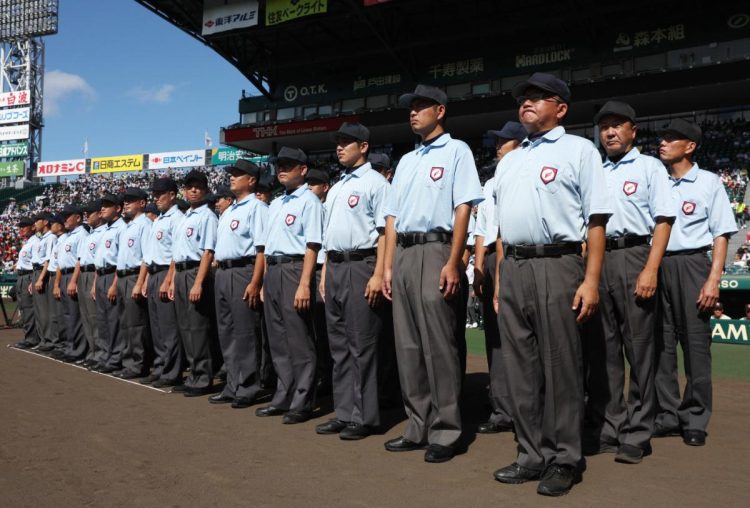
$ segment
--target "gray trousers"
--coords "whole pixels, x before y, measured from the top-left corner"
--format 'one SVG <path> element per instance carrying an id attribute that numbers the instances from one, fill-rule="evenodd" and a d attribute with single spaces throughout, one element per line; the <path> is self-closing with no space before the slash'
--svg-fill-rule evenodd
<path id="1" fill-rule="evenodd" d="M 213 275 L 209 272 L 204 280 L 202 296 L 199 302 L 194 304 L 189 301 L 189 293 L 195 281 L 199 267 L 175 272 L 175 307 L 178 327 L 190 373 L 184 382 L 187 387 L 199 389 L 211 386 L 213 381 L 215 360 L 213 355 L 217 340 L 216 335 L 214 297 L 213 293 L 214 285 Z"/>
<path id="2" fill-rule="evenodd" d="M 485 340 L 490 381 L 490 391 L 489 395 L 492 411 L 489 421 L 497 425 L 504 426 L 512 426 L 511 408 L 505 371 L 502 361 L 502 351 L 498 318 L 493 305 L 496 253 L 491 253 L 485 257 L 485 264 L 482 303 L 483 308 Z"/>
<path id="3" fill-rule="evenodd" d="M 335 263 L 329 260 L 326 267 L 325 291 L 326 295 L 325 309 L 330 352 L 333 359 L 332 382 L 335 413 L 338 420 L 375 427 L 380 424 L 378 397 L 378 341 L 382 323 L 380 311 L 371 307 L 364 295 L 367 284 L 373 273 L 375 264 L 375 255 L 365 260 Z"/>
<path id="4" fill-rule="evenodd" d="M 142 298 L 135 300 L 131 296 L 134 287 L 138 279 L 138 273 L 118 278 L 117 285 L 118 297 L 122 302 L 122 313 L 120 319 L 120 336 L 123 342 L 122 365 L 124 370 L 133 373 L 146 375 L 150 364 L 152 355 L 149 318 L 148 314 L 147 301 Z"/>
<path id="5" fill-rule="evenodd" d="M 314 288 L 316 296 L 314 305 L 312 310 L 313 330 L 316 348 L 316 383 L 322 383 L 331 386 L 332 382 L 333 359 L 329 342 L 326 313 L 326 303 L 320 294 L 319 290 L 322 267 L 315 269 L 315 283 Z"/>
<path id="6" fill-rule="evenodd" d="M 183 352 L 179 334 L 174 301 L 160 299 L 159 289 L 168 274 L 168 270 L 163 270 L 148 276 L 148 312 L 150 324 L 152 342 L 154 353 L 152 375 L 166 381 L 176 381 L 182 377 Z"/>
<path id="7" fill-rule="evenodd" d="M 393 315 L 396 349 L 402 393 L 408 420 L 403 437 L 414 442 L 451 446 L 460 438 L 462 426 L 459 404 L 462 376 L 459 348 L 459 342 L 464 340 L 466 310 L 467 278 L 462 274 L 460 295 L 447 302 L 439 290 L 440 271 L 450 257 L 450 244 L 433 242 L 409 247 L 399 246 L 395 256 L 393 274 Z"/>
<path id="8" fill-rule="evenodd" d="M 52 327 L 55 321 L 52 315 L 55 309 L 51 304 L 50 299 L 52 291 L 49 272 L 44 283 L 44 288 L 42 292 L 37 292 L 34 286 L 41 273 L 41 269 L 34 269 L 32 276 L 32 297 L 33 313 L 35 321 L 35 326 L 39 339 L 39 344 L 48 344 L 53 342 L 53 334 Z"/>
<path id="9" fill-rule="evenodd" d="M 283 409 L 298 411 L 311 411 L 314 403 L 314 388 L 316 368 L 316 352 L 311 312 L 297 312 L 294 308 L 294 297 L 302 275 L 303 261 L 268 265 L 264 280 L 264 309 L 273 365 L 277 375 L 277 387 L 270 405 Z M 316 289 L 311 287 L 311 306 L 315 301 Z"/>
<path id="10" fill-rule="evenodd" d="M 645 301 L 637 300 L 634 293 L 637 278 L 645 265 L 650 251 L 650 245 L 607 251 L 600 281 L 600 296 L 599 311 L 584 328 L 584 351 L 588 371 L 587 388 L 588 397 L 587 408 L 586 438 L 595 443 L 612 443 L 627 444 L 647 450 L 653 430 L 655 413 L 654 370 L 655 358 L 654 338 L 657 314 L 657 296 Z M 625 374 L 625 357 L 630 367 L 630 376 L 627 403 L 623 397 Z"/>
<path id="11" fill-rule="evenodd" d="M 65 352 L 68 356 L 80 358 L 84 358 L 86 354 L 88 345 L 83 332 L 81 315 L 79 306 L 78 297 L 70 297 L 67 293 L 67 287 L 74 274 L 70 273 L 61 275 L 61 300 L 59 303 L 62 308 L 62 318 L 60 322 L 60 326 L 65 328 L 66 346 Z"/>
<path id="12" fill-rule="evenodd" d="M 518 463 L 524 467 L 540 470 L 552 463 L 577 467 L 582 457 L 581 436 L 584 400 L 583 393 L 581 337 L 576 321 L 577 313 L 571 307 L 575 293 L 584 276 L 584 261 L 579 255 L 566 255 L 559 257 L 525 259 L 505 258 L 501 265 L 499 325 L 503 364 L 507 377 L 509 397 L 518 446 Z"/>
<path id="13" fill-rule="evenodd" d="M 39 336 L 36 327 L 36 322 L 34 308 L 33 296 L 28 291 L 29 284 L 32 284 L 33 274 L 27 274 L 18 277 L 16 285 L 17 301 L 22 321 L 22 325 L 24 332 L 24 340 L 30 344 L 35 345 L 39 343 Z"/>
<path id="14" fill-rule="evenodd" d="M 215 277 L 215 301 L 218 336 L 228 378 L 222 394 L 228 397 L 254 398 L 260 390 L 260 380 L 258 370 L 258 352 L 261 338 L 256 334 L 257 325 L 260 318 L 257 310 L 250 308 L 248 302 L 242 299 L 246 288 L 253 276 L 254 265 L 223 269 L 217 269 Z"/>
<path id="15" fill-rule="evenodd" d="M 96 345 L 95 358 L 100 364 L 120 368 L 122 360 L 122 350 L 120 346 L 120 321 L 122 302 L 120 298 L 116 298 L 115 303 L 110 303 L 107 297 L 107 292 L 114 279 L 115 273 L 97 276 L 96 289 L 97 323 L 99 344 Z"/>
<path id="16" fill-rule="evenodd" d="M 97 314 L 96 302 L 91 298 L 90 291 L 95 276 L 94 272 L 85 272 L 81 271 L 77 283 L 79 311 L 81 318 L 83 334 L 87 343 L 87 353 L 86 358 L 92 361 L 95 357 L 95 346 L 98 337 Z"/>
<path id="17" fill-rule="evenodd" d="M 685 430 L 706 430 L 712 412 L 711 339 L 709 321 L 710 313 L 699 312 L 696 303 L 699 293 L 710 272 L 710 261 L 705 253 L 665 256 L 661 266 L 660 277 L 662 314 L 661 329 L 657 336 L 657 363 L 656 382 L 657 410 L 656 423 L 664 427 L 681 428 Z M 676 346 L 679 342 L 683 352 L 686 384 L 682 399 L 679 392 Z"/>

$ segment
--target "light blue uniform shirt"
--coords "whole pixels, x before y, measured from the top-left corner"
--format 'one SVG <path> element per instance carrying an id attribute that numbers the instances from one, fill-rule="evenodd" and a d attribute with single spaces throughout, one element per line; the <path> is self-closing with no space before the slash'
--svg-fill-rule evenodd
<path id="1" fill-rule="evenodd" d="M 140 267 L 144 257 L 144 250 L 148 244 L 148 239 L 152 223 L 144 212 L 127 224 L 119 239 L 119 247 L 117 259 L 117 269 L 122 270 Z"/>
<path id="2" fill-rule="evenodd" d="M 676 217 L 669 184 L 668 171 L 658 159 L 642 154 L 634 147 L 616 164 L 606 158 L 603 164 L 613 212 L 606 226 L 607 237 L 618 237 L 626 235 L 646 236 L 653 233 L 656 217 Z"/>
<path id="3" fill-rule="evenodd" d="M 88 233 L 82 225 L 80 225 L 70 232 L 61 236 L 58 240 L 58 253 L 57 266 L 61 269 L 74 268 L 79 259 L 79 255 L 80 246 L 86 243 Z"/>
<path id="4" fill-rule="evenodd" d="M 328 251 L 345 251 L 376 248 L 379 235 L 378 228 L 385 228 L 385 219 L 383 208 L 389 189 L 388 181 L 371 167 L 370 163 L 366 163 L 355 170 L 347 174 L 329 190 L 325 206 L 324 248 Z"/>
<path id="5" fill-rule="evenodd" d="M 59 267 L 60 269 L 59 262 L 60 254 L 60 250 L 62 246 L 62 242 L 65 240 L 69 233 L 64 233 L 58 237 L 52 251 L 48 266 L 48 271 L 52 273 L 56 272 Z"/>
<path id="6" fill-rule="evenodd" d="M 111 266 L 116 266 L 118 257 L 119 239 L 121 232 L 125 230 L 126 224 L 122 218 L 119 218 L 111 224 L 106 225 L 101 237 L 96 251 L 95 264 L 97 268 L 103 268 Z"/>
<path id="7" fill-rule="evenodd" d="M 50 261 L 53 255 L 53 250 L 58 238 L 50 231 L 49 231 L 39 238 L 39 242 L 33 252 L 32 257 L 32 263 L 40 265 L 47 261 Z"/>
<path id="8" fill-rule="evenodd" d="M 473 213 L 470 213 L 468 226 L 467 231 L 467 237 L 466 246 L 475 246 L 475 239 L 474 239 L 476 224 L 476 219 Z"/>
<path id="9" fill-rule="evenodd" d="M 475 227 L 473 237 L 481 236 L 485 239 L 483 245 L 486 247 L 495 243 L 497 238 L 497 229 L 495 212 L 494 184 L 495 180 L 494 176 L 486 181 L 482 191 L 485 200 L 479 204 L 477 214 Z"/>
<path id="10" fill-rule="evenodd" d="M 217 261 L 231 260 L 256 255 L 256 243 L 262 237 L 268 217 L 268 205 L 256 198 L 254 194 L 250 194 L 241 201 L 235 200 L 225 211 L 219 219 L 218 224 L 217 238 L 215 256 Z"/>
<path id="11" fill-rule="evenodd" d="M 612 215 L 611 208 L 600 154 L 591 141 L 578 136 L 566 134 L 563 126 L 558 126 L 533 141 L 526 139 L 519 148 L 507 154 L 499 163 L 495 174 L 496 216 L 499 233 L 504 243 L 512 245 L 546 244 L 564 242 L 580 242 L 585 239 L 587 222 L 592 214 Z"/>
<path id="12" fill-rule="evenodd" d="M 218 220 L 215 213 L 209 209 L 207 203 L 195 208 L 190 208 L 174 230 L 173 245 L 172 255 L 175 262 L 194 261 L 200 261 L 204 251 L 214 251 L 216 246 L 216 240 Z"/>
<path id="13" fill-rule="evenodd" d="M 91 265 L 95 263 L 96 253 L 99 243 L 106 228 L 106 224 L 102 224 L 90 231 L 84 242 L 80 242 L 78 255 L 81 266 Z"/>
<path id="14" fill-rule="evenodd" d="M 165 266 L 170 264 L 172 260 L 172 253 L 174 238 L 174 233 L 179 222 L 185 217 L 176 204 L 168 210 L 156 218 L 151 227 L 146 249 L 144 249 L 144 262 L 148 265 L 153 264 Z"/>
<path id="15" fill-rule="evenodd" d="M 671 190 L 674 202 L 677 207 L 676 213 L 677 217 L 670 236 L 667 251 L 675 251 L 701 248 L 712 245 L 714 238 L 725 234 L 732 235 L 738 232 L 733 212 L 725 189 L 719 177 L 715 174 L 701 169 L 695 163 L 691 169 L 682 179 L 675 179 L 670 176 Z"/>
<path id="16" fill-rule="evenodd" d="M 402 157 L 399 163 L 384 206 L 383 215 L 395 217 L 395 228 L 397 232 L 421 232 L 440 231 L 449 232 L 453 230 L 453 218 L 455 208 L 462 204 L 476 205 L 482 201 L 482 194 L 473 154 L 464 142 L 452 139 L 446 132 L 426 146 L 422 145 Z"/>
<path id="17" fill-rule="evenodd" d="M 39 238 L 35 233 L 25 241 L 20 251 L 19 252 L 16 267 L 17 270 L 32 270 L 33 268 L 32 260 L 33 252 L 39 242 Z"/>
<path id="18" fill-rule="evenodd" d="M 265 255 L 304 255 L 307 244 L 322 244 L 323 224 L 323 217 L 322 204 L 317 196 L 305 184 L 289 194 L 284 194 L 273 200 L 269 208 L 269 217 L 263 240 L 257 244 L 264 247 Z"/>

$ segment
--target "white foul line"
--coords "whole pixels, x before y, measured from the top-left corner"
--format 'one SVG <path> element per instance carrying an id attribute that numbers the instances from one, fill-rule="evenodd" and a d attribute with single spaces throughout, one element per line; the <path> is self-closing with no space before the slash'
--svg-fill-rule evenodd
<path id="1" fill-rule="evenodd" d="M 107 374 L 102 373 L 87 369 L 84 367 L 70 363 L 64 362 L 33 351 L 12 347 L 9 343 L 6 347 L 13 350 L 31 354 L 35 356 L 53 361 L 59 363 L 77 368 L 123 382 L 125 382 L 142 388 L 146 388 L 163 394 L 169 393 L 169 392 L 147 385 L 142 384 L 134 381 L 120 378 Z"/>

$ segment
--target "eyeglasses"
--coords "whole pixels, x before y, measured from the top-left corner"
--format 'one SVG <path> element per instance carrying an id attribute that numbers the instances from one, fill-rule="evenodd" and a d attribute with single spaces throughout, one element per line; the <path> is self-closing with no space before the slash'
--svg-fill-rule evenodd
<path id="1" fill-rule="evenodd" d="M 563 102 L 558 97 L 552 94 L 545 92 L 530 92 L 525 95 L 520 96 L 516 98 L 517 103 L 520 105 L 524 104 L 527 100 L 535 103 L 541 101 L 551 101 L 555 102 L 559 104 Z"/>

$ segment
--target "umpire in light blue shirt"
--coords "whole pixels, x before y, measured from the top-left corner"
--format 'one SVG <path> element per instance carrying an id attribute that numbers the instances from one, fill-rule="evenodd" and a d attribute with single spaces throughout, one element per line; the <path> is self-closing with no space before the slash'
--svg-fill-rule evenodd
<path id="1" fill-rule="evenodd" d="M 258 166 L 247 160 L 240 159 L 225 170 L 230 174 L 230 189 L 235 198 L 219 218 L 215 256 L 218 266 L 215 277 L 215 300 L 218 335 L 227 375 L 227 380 L 222 392 L 209 397 L 210 403 L 231 403 L 233 408 L 245 408 L 253 404 L 261 389 L 258 368 L 258 356 L 261 338 L 256 334 L 260 318 L 258 312 L 264 267 L 263 258 L 258 259 L 256 245 L 264 231 L 269 207 L 255 197 L 255 189 L 260 173 Z"/>
<path id="2" fill-rule="evenodd" d="M 181 391 L 188 397 L 206 395 L 212 391 L 215 359 L 218 353 L 215 323 L 214 280 L 210 268 L 214 257 L 218 220 L 215 213 L 207 206 L 208 180 L 205 174 L 197 170 L 192 170 L 185 176 L 183 184 L 190 207 L 176 229 L 173 239 L 172 262 L 169 275 L 170 279 L 169 298 L 174 300 L 178 327 L 190 373 L 184 385 L 175 386 L 174 391 Z"/>
<path id="3" fill-rule="evenodd" d="M 276 391 L 269 405 L 256 410 L 256 415 L 263 417 L 284 414 L 283 424 L 303 423 L 311 417 L 314 400 L 314 383 L 316 368 L 316 352 L 312 324 L 311 309 L 315 300 L 313 286 L 317 254 L 322 242 L 322 204 L 304 182 L 307 171 L 307 155 L 298 148 L 282 147 L 277 156 L 277 171 L 279 181 L 287 191 L 271 203 L 267 225 L 263 237 L 257 246 L 258 254 L 263 253 L 267 267 L 264 279 L 264 309 L 273 364 L 278 377 Z"/>
<path id="4" fill-rule="evenodd" d="M 421 138 L 420 146 L 400 159 L 383 211 L 386 220 L 385 261 L 383 285 L 385 296 L 393 299 L 393 316 L 399 372 L 408 423 L 402 436 L 385 443 L 385 449 L 395 452 L 420 449 L 429 444 L 424 458 L 428 462 L 446 462 L 454 456 L 456 443 L 463 431 L 458 401 L 461 389 L 462 371 L 459 355 L 459 342 L 464 340 L 468 284 L 462 259 L 465 248 L 471 207 L 483 200 L 472 152 L 464 142 L 452 138 L 444 129 L 447 97 L 443 90 L 419 84 L 414 92 L 400 96 L 399 104 L 408 110 L 411 130 Z"/>
<path id="5" fill-rule="evenodd" d="M 634 147 L 637 131 L 635 112 L 631 106 L 619 101 L 608 101 L 593 118 L 599 129 L 600 141 L 607 155 L 603 165 L 613 213 L 606 226 L 606 251 L 600 285 L 600 312 L 584 327 L 584 346 L 587 370 L 587 416 L 584 437 L 584 450 L 588 454 L 616 451 L 615 462 L 637 463 L 651 451 L 650 442 L 655 416 L 654 370 L 655 357 L 654 340 L 657 321 L 657 284 L 658 272 L 675 217 L 666 168 L 659 160 L 642 154 Z M 623 398 L 625 371 L 624 357 L 630 366 L 629 392 L 627 402 Z"/>
<path id="6" fill-rule="evenodd" d="M 120 319 L 120 341 L 122 345 L 122 370 L 115 374 L 122 378 L 129 379 L 147 376 L 151 361 L 152 352 L 147 302 L 143 297 L 143 290 L 146 280 L 147 271 L 143 262 L 145 249 L 147 249 L 151 226 L 151 222 L 146 215 L 145 211 L 148 195 L 145 190 L 135 187 L 127 187 L 123 193 L 123 217 L 129 221 L 120 236 L 117 263 L 116 281 L 118 296 L 122 303 Z"/>
<path id="7" fill-rule="evenodd" d="M 342 440 L 355 440 L 367 437 L 380 423 L 378 400 L 378 340 L 381 328 L 382 278 L 384 255 L 384 231 L 385 220 L 382 212 L 389 186 L 385 178 L 372 168 L 367 159 L 370 131 L 361 124 L 343 123 L 335 136 L 337 158 L 344 169 L 343 178 L 330 189 L 325 203 L 324 246 L 326 257 L 320 292 L 326 300 L 325 311 L 330 349 L 333 360 L 333 373 L 332 377 L 335 419 L 315 427 L 318 434 L 338 434 Z"/>
<path id="8" fill-rule="evenodd" d="M 583 138 L 567 134 L 561 124 L 568 111 L 571 95 L 566 83 L 548 74 L 536 73 L 513 89 L 513 94 L 519 104 L 519 119 L 529 134 L 520 148 L 503 157 L 495 171 L 495 188 L 498 231 L 496 298 L 500 300 L 498 313 L 502 354 L 518 447 L 518 456 L 514 463 L 495 472 L 496 481 L 513 484 L 541 479 L 536 492 L 543 495 L 556 496 L 566 494 L 580 475 L 583 402 L 582 352 L 579 324 L 590 318 L 597 309 L 599 280 L 605 247 L 605 223 L 611 211 L 600 154 L 593 143 Z M 582 242 L 587 239 L 587 262 L 582 259 Z"/>
<path id="9" fill-rule="evenodd" d="M 170 271 L 176 229 L 184 216 L 176 204 L 178 187 L 175 181 L 169 177 L 154 179 L 151 189 L 159 214 L 152 224 L 143 261 L 148 272 L 146 285 L 147 289 L 148 310 L 154 354 L 153 367 L 150 375 L 140 382 L 159 388 L 182 385 L 182 369 L 184 361 L 183 347 L 180 339 L 174 301 L 168 298 L 169 287 L 171 282 Z"/>
<path id="10" fill-rule="evenodd" d="M 654 438 L 681 434 L 686 445 L 700 446 L 705 444 L 706 431 L 712 411 L 711 353 L 710 314 L 718 300 L 720 279 L 725 264 L 729 238 L 738 231 L 726 191 L 717 175 L 701 169 L 693 161 L 696 150 L 701 141 L 702 133 L 698 125 L 682 119 L 675 119 L 669 124 L 660 143 L 659 153 L 661 160 L 669 167 L 671 192 L 676 206 L 676 221 L 670 237 L 660 275 L 662 314 L 661 333 L 657 335 L 657 364 L 656 381 L 657 411 Z M 679 392 L 676 347 L 679 342 L 684 354 L 684 368 L 687 381 L 682 399 Z M 708 258 L 708 251 L 712 251 L 712 258 Z"/>
<path id="11" fill-rule="evenodd" d="M 98 337 L 97 308 L 95 297 L 96 290 L 95 286 L 96 268 L 95 264 L 96 254 L 102 234 L 107 226 L 101 219 L 101 201 L 95 200 L 86 204 L 84 208 L 86 215 L 86 222 L 89 232 L 84 242 L 80 243 L 78 252 L 79 266 L 76 291 L 80 309 L 83 332 L 88 345 L 86 359 L 82 365 L 86 367 L 93 367 L 96 363 L 96 348 L 99 343 Z"/>
<path id="12" fill-rule="evenodd" d="M 39 239 L 34 230 L 34 221 L 29 217 L 20 217 L 18 223 L 19 235 L 24 242 L 19 252 L 15 268 L 17 276 L 16 291 L 18 300 L 18 308 L 21 315 L 24 338 L 13 346 L 22 349 L 28 349 L 38 345 L 39 339 L 35 324 L 34 307 L 32 299 L 33 274 L 32 253 Z"/>

